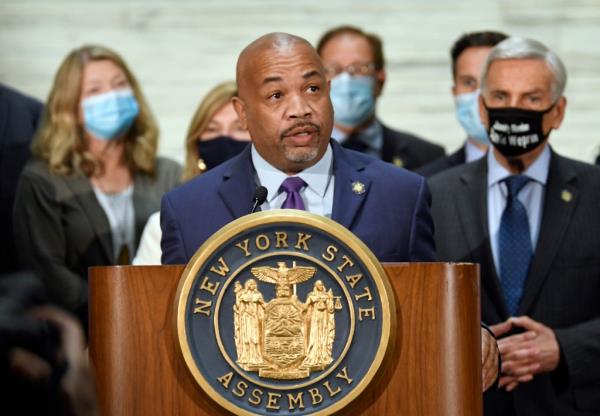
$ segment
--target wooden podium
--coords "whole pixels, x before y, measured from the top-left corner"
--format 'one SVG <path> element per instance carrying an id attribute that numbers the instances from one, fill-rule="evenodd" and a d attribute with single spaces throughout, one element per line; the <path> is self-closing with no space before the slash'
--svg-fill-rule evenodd
<path id="1" fill-rule="evenodd" d="M 477 416 L 482 415 L 480 314 L 479 303 L 479 270 L 477 265 L 438 263 L 383 264 L 395 291 L 397 310 L 397 324 L 395 345 L 370 386 L 339 415 L 444 415 Z M 90 269 L 90 351 L 95 370 L 100 407 L 103 415 L 212 415 L 229 414 L 207 397 L 192 377 L 181 356 L 176 335 L 173 305 L 176 288 L 184 266 L 128 266 L 124 267 L 95 267 Z"/>

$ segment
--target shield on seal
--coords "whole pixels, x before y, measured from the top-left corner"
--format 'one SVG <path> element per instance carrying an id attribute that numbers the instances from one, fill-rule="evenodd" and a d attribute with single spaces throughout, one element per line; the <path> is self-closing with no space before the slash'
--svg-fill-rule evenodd
<path id="1" fill-rule="evenodd" d="M 305 378 L 309 376 L 309 371 L 296 369 L 305 358 L 305 329 L 302 304 L 294 297 L 272 299 L 266 306 L 265 313 L 263 356 L 268 362 L 272 364 L 272 368 L 260 369 L 259 375 L 266 378 L 289 379 Z"/>

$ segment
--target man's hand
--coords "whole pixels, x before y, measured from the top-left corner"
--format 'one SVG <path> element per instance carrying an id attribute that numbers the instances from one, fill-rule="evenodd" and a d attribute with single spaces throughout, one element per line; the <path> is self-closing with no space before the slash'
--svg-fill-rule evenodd
<path id="1" fill-rule="evenodd" d="M 499 339 L 498 344 L 502 359 L 502 366 L 499 387 L 505 387 L 507 391 L 512 391 L 521 383 L 530 381 L 538 374 L 553 371 L 559 365 L 560 354 L 558 342 L 552 329 L 526 316 L 513 317 L 502 323 L 492 326 L 492 330 L 497 337 L 501 337 L 515 327 L 523 328 L 525 332 Z"/>
<path id="2" fill-rule="evenodd" d="M 482 328 L 481 332 L 482 354 L 482 373 L 483 391 L 485 391 L 491 387 L 497 379 L 498 373 L 498 346 L 494 338 L 487 330 Z"/>
<path id="3" fill-rule="evenodd" d="M 77 416 L 81 415 L 92 416 L 99 414 L 97 403 L 93 373 L 89 363 L 85 343 L 85 336 L 80 324 L 70 315 L 56 308 L 48 306 L 35 308 L 32 314 L 38 318 L 52 322 L 60 330 L 61 338 L 61 344 L 59 353 L 68 363 L 67 371 L 63 376 L 61 382 L 62 390 L 66 393 L 72 413 Z"/>

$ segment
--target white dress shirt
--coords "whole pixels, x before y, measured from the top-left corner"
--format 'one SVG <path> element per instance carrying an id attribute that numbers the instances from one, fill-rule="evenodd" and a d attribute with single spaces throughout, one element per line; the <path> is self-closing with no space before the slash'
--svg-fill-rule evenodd
<path id="1" fill-rule="evenodd" d="M 143 230 L 138 249 L 132 263 L 134 265 L 160 265 L 162 252 L 160 242 L 161 244 L 162 233 L 160 225 L 160 212 L 155 212 L 149 217 L 148 221 Z"/>
<path id="2" fill-rule="evenodd" d="M 366 146 L 364 152 L 377 158 L 381 158 L 381 153 L 384 145 L 383 128 L 380 122 L 376 118 L 368 126 L 359 132 L 355 132 L 353 135 L 355 140 L 356 140 Z M 334 126 L 332 133 L 332 137 L 337 141 L 342 144 L 347 141 L 349 135 Z"/>
<path id="3" fill-rule="evenodd" d="M 334 176 L 333 175 L 333 152 L 330 144 L 328 146 L 326 152 L 320 160 L 314 165 L 295 175 L 304 180 L 308 184 L 300 192 L 306 210 L 310 212 L 331 218 L 333 203 Z M 268 163 L 256 150 L 253 145 L 251 149 L 252 162 L 255 169 L 257 184 L 264 186 L 268 191 L 267 200 L 261 206 L 261 211 L 280 208 L 287 196 L 286 191 L 279 192 L 279 188 L 288 175 Z"/>

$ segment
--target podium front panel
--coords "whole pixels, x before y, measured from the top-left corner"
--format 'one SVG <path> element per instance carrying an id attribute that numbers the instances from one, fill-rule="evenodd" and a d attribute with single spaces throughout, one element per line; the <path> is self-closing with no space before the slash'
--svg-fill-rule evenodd
<path id="1" fill-rule="evenodd" d="M 396 297 L 397 315 L 396 339 L 379 373 L 366 390 L 339 415 L 443 415 L 480 416 L 482 412 L 479 292 L 479 266 L 468 264 L 426 263 L 384 264 Z M 204 393 L 188 370 L 180 352 L 175 328 L 174 297 L 184 266 L 126 266 L 122 267 L 95 267 L 90 269 L 90 351 L 96 374 L 97 388 L 102 415 L 224 415 L 229 414 Z"/>

